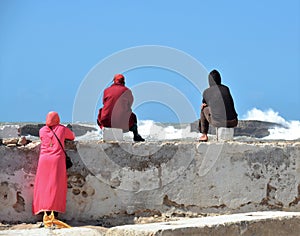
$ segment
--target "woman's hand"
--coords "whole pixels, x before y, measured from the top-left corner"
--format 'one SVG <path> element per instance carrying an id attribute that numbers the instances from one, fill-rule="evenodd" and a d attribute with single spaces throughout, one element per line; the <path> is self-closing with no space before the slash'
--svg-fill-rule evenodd
<path id="1" fill-rule="evenodd" d="M 202 103 L 201 106 L 201 110 L 203 110 L 206 106 L 207 108 L 207 104 L 206 103 Z"/>

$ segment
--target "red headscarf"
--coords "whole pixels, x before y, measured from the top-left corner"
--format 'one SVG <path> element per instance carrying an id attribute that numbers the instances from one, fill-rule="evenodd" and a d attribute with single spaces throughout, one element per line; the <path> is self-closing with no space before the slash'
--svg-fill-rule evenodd
<path id="1" fill-rule="evenodd" d="M 125 82 L 125 77 L 121 74 L 116 74 L 114 77 L 114 84 L 123 84 L 124 86 Z"/>
<path id="2" fill-rule="evenodd" d="M 48 113 L 46 119 L 46 125 L 50 127 L 53 126 L 58 125 L 60 122 L 60 118 L 57 112 L 53 111 L 52 111 Z"/>

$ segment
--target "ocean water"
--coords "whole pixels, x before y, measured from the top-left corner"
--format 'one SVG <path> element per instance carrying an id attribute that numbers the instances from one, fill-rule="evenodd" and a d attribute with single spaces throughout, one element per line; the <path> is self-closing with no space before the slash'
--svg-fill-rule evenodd
<path id="1" fill-rule="evenodd" d="M 261 110 L 256 108 L 252 108 L 254 109 L 249 110 L 242 118 L 246 120 L 257 120 L 276 123 L 281 125 L 281 127 L 277 127 L 270 129 L 269 128 L 270 135 L 262 139 L 269 140 L 281 140 L 279 139 L 288 140 L 295 140 L 300 139 L 300 121 L 298 120 L 286 120 L 278 114 L 280 113 L 278 112 L 277 112 L 272 109 L 268 109 L 264 111 Z"/>
<path id="2" fill-rule="evenodd" d="M 151 120 L 139 121 L 139 133 L 148 141 L 159 141 L 176 140 L 193 141 L 198 139 L 201 134 L 197 132 L 191 132 L 189 124 L 173 124 L 168 125 L 157 123 Z M 300 140 L 300 121 L 289 121 L 285 127 L 277 127 L 269 129 L 270 135 L 260 139 L 259 138 L 241 137 L 234 137 L 234 139 L 239 140 L 243 140 L 247 141 L 256 140 Z M 95 126 L 98 130 L 96 131 L 89 132 L 83 136 L 77 137 L 76 140 L 98 140 L 102 138 L 102 130 Z M 127 132 L 129 133 L 124 133 L 124 140 L 128 141 L 132 140 L 133 136 L 131 132 Z M 216 138 L 212 135 L 211 135 L 210 139 Z"/>
<path id="3" fill-rule="evenodd" d="M 269 129 L 270 135 L 260 139 L 259 138 L 239 137 L 234 137 L 234 139 L 241 140 L 296 140 L 300 139 L 300 120 L 291 120 L 289 121 L 280 116 L 279 113 L 271 109 L 263 111 L 256 108 L 253 108 L 240 118 L 243 120 L 256 120 L 275 123 L 279 124 L 280 126 Z M 185 140 L 190 141 L 197 140 L 201 134 L 197 132 L 191 132 L 190 124 L 168 124 L 156 122 L 152 120 L 141 120 L 138 124 L 139 133 L 148 141 L 154 141 L 177 140 Z M 88 133 L 84 136 L 80 137 L 77 137 L 77 140 L 99 140 L 99 138 L 102 138 L 102 132 L 97 126 L 93 126 L 98 129 L 97 131 Z M 130 132 L 124 134 L 124 140 L 132 140 L 133 134 Z"/>
<path id="4" fill-rule="evenodd" d="M 233 137 L 237 140 L 300 140 L 300 120 L 295 120 L 287 121 L 276 112 L 271 109 L 264 111 L 254 108 L 246 113 L 242 118 L 244 120 L 258 120 L 276 123 L 282 125 L 274 128 L 269 129 L 270 135 L 261 139 L 246 137 Z M 189 123 L 185 124 L 168 124 L 156 122 L 152 120 L 141 120 L 138 124 L 138 130 L 142 137 L 149 141 L 159 141 L 176 140 L 193 141 L 198 139 L 201 134 L 197 132 L 191 132 L 190 125 Z M 101 129 L 96 124 L 78 123 L 81 125 L 95 128 L 95 131 L 88 132 L 84 135 L 76 137 L 76 141 L 85 140 L 101 140 L 103 135 Z M 0 139 L 4 134 L 8 137 L 9 133 L 16 132 L 17 128 L 25 123 L 0 123 Z M 132 132 L 124 133 L 124 141 L 131 141 L 133 137 Z M 25 137 L 33 141 L 39 138 L 38 137 L 30 136 Z M 210 137 L 210 139 L 214 139 L 214 137 Z"/>
<path id="5" fill-rule="evenodd" d="M 190 124 L 164 124 L 152 121 L 153 120 L 143 120 L 138 122 L 138 130 L 140 135 L 148 141 L 154 141 L 177 140 L 182 140 L 180 139 L 189 140 L 196 140 L 199 136 L 199 132 L 190 132 Z M 83 136 L 76 137 L 76 140 L 97 140 L 101 139 L 103 135 L 101 129 L 95 125 L 96 131 L 89 132 Z M 125 141 L 130 141 L 134 138 L 132 132 L 128 132 L 123 135 Z M 85 124 L 80 124 L 83 125 Z"/>

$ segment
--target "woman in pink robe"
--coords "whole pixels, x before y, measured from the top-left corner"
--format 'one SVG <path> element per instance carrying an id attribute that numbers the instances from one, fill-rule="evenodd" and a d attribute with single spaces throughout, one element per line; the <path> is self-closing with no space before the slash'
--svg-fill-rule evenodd
<path id="1" fill-rule="evenodd" d="M 61 143 L 64 146 L 65 139 L 74 140 L 75 136 L 73 132 L 68 128 L 60 124 L 60 119 L 57 112 L 49 112 L 46 118 L 46 126 L 42 127 L 39 132 L 41 142 L 40 153 L 36 175 L 34 189 L 34 195 L 32 209 L 35 215 L 45 211 L 65 212 L 66 208 L 67 180 L 65 154 L 53 132 L 55 132 Z"/>

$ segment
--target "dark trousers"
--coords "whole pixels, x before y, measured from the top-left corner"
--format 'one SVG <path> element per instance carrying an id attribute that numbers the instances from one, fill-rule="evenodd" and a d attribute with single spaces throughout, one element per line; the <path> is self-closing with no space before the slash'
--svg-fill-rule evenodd
<path id="1" fill-rule="evenodd" d="M 57 217 L 58 216 L 58 212 L 54 211 L 54 216 Z M 51 211 L 48 211 L 46 212 L 48 216 L 51 214 Z"/>
<path id="2" fill-rule="evenodd" d="M 213 125 L 215 127 L 228 127 L 228 128 L 232 127 L 236 127 L 238 123 L 238 120 L 236 119 L 223 121 L 223 122 L 213 120 L 211 116 L 211 112 L 210 107 L 206 106 L 208 107 L 204 107 L 201 111 L 199 123 L 199 131 L 204 134 L 208 134 L 209 126 L 209 124 Z"/>
<path id="3" fill-rule="evenodd" d="M 132 112 L 130 117 L 130 121 L 131 119 L 134 123 L 129 129 L 129 131 L 133 132 L 134 135 L 137 135 L 138 133 L 137 119 L 136 115 Z"/>

